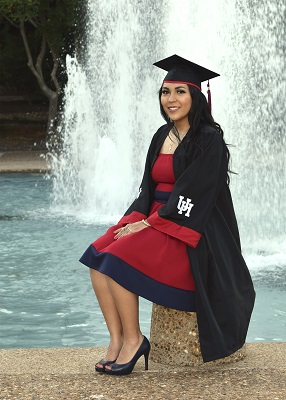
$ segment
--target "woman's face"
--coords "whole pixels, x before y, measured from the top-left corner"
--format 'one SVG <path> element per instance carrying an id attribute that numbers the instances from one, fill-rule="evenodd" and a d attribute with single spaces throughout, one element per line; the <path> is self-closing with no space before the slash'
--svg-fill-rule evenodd
<path id="1" fill-rule="evenodd" d="M 192 100 L 190 92 L 187 84 L 175 83 L 168 83 L 164 82 L 163 84 L 161 98 L 161 103 L 165 111 L 169 118 L 175 122 L 180 123 L 188 122 L 188 114 L 191 108 Z"/>

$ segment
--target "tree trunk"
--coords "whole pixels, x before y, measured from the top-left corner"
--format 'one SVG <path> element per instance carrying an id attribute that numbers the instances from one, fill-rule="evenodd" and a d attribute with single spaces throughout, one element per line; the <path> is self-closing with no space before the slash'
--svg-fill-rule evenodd
<path id="1" fill-rule="evenodd" d="M 38 82 L 40 88 L 44 94 L 48 97 L 49 101 L 48 128 L 47 126 L 47 137 L 48 141 L 52 137 L 56 130 L 57 122 L 57 114 L 58 98 L 61 90 L 56 76 L 59 64 L 59 61 L 57 55 L 53 50 L 51 45 L 47 41 L 43 35 L 40 51 L 37 58 L 36 64 L 34 64 L 26 35 L 25 26 L 24 21 L 21 21 L 19 26 L 20 32 L 22 37 L 28 60 L 28 66 L 36 78 Z M 42 65 L 45 53 L 46 53 L 47 44 L 52 55 L 54 64 L 53 63 L 53 68 L 51 73 L 51 77 L 55 87 L 55 90 L 52 90 L 46 83 L 43 76 Z"/>
<path id="2" fill-rule="evenodd" d="M 50 97 L 49 98 L 49 105 L 48 118 L 48 122 L 47 131 L 48 137 L 47 139 L 49 140 L 55 132 L 57 125 L 57 117 L 58 99 L 58 95 L 55 91 L 54 94 L 54 96 Z"/>

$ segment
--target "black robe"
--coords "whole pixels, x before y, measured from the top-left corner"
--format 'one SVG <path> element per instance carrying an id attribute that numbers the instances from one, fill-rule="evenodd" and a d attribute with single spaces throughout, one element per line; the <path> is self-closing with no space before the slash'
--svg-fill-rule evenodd
<path id="1" fill-rule="evenodd" d="M 231 197 L 227 180 L 227 160 L 226 145 L 220 133 L 210 127 L 204 127 L 201 132 L 199 144 L 195 146 L 190 144 L 190 151 L 187 155 L 182 142 L 176 149 L 173 159 L 173 165 L 176 183 L 168 201 L 160 210 L 149 217 L 148 222 L 152 225 L 152 229 L 157 229 L 181 240 L 186 243 L 190 263 L 196 286 L 196 304 L 199 334 L 201 350 L 204 362 L 210 361 L 228 356 L 243 346 L 246 336 L 255 298 L 255 293 L 249 272 L 241 253 L 239 234 Z M 136 221 L 148 217 L 151 205 L 154 200 L 154 193 L 156 185 L 151 176 L 151 169 L 169 130 L 165 124 L 156 133 L 151 142 L 147 156 L 143 178 L 138 196 L 126 212 L 121 221 L 126 223 Z M 184 140 L 188 140 L 187 135 Z"/>

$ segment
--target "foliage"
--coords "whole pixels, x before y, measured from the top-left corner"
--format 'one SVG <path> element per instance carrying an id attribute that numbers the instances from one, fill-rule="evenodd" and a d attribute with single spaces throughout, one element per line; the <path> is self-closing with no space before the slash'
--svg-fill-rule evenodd
<path id="1" fill-rule="evenodd" d="M 5 24 L 1 24 L 0 35 L 5 40 L 0 42 L 0 83 L 3 93 L 18 94 L 25 94 L 29 89 L 29 93 L 37 95 L 37 97 L 41 97 L 41 93 L 36 81 L 27 66 L 27 56 L 24 47 L 21 42 L 19 37 L 19 33 L 20 32 L 7 23 Z M 39 44 L 39 39 L 36 37 L 34 32 L 29 32 L 28 35 L 32 54 L 36 54 Z M 44 72 L 45 76 L 48 76 L 48 71 L 45 67 Z"/>
<path id="2" fill-rule="evenodd" d="M 0 0 L 0 24 L 1 34 L 5 34 L 0 43 L 2 52 L 1 57 L 6 63 L 6 68 L 1 68 L 1 72 L 2 76 L 6 74 L 4 79 L 9 78 L 9 64 L 12 65 L 11 72 L 16 70 L 24 62 L 17 64 L 17 58 L 21 58 L 24 50 L 26 61 L 25 61 L 42 91 L 49 100 L 49 120 L 54 120 L 59 97 L 65 80 L 65 63 L 64 61 L 66 53 L 73 54 L 76 44 L 76 32 L 77 28 L 76 21 L 78 12 L 83 10 L 85 1 L 77 0 Z M 21 42 L 14 41 L 15 28 L 17 28 L 17 33 L 21 35 Z M 14 29 L 14 31 L 7 28 L 7 21 Z"/>
<path id="3" fill-rule="evenodd" d="M 0 0 L 0 8 L 1 12 L 9 17 L 13 22 L 17 23 L 21 20 L 25 21 L 34 18 L 38 15 L 39 10 L 40 0 Z"/>
<path id="4" fill-rule="evenodd" d="M 13 24 L 18 25 L 22 21 L 29 23 L 37 29 L 39 36 L 44 36 L 47 40 L 55 53 L 59 56 L 62 49 L 71 42 L 71 38 L 74 36 L 76 28 L 76 22 L 77 10 L 79 7 L 79 0 L 0 0 L 0 12 L 6 16 Z"/>

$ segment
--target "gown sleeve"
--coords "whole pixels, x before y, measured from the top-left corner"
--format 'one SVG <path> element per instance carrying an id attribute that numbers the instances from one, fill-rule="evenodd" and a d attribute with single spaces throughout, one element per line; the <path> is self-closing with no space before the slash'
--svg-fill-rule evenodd
<path id="1" fill-rule="evenodd" d="M 202 154 L 191 163 L 176 181 L 174 188 L 167 203 L 160 210 L 149 216 L 147 220 L 153 228 L 159 230 L 184 242 L 188 245 L 195 248 L 198 243 L 215 204 L 222 187 L 226 183 L 228 166 L 227 157 L 226 145 L 221 135 L 217 132 L 210 132 L 205 138 L 202 147 Z"/>

